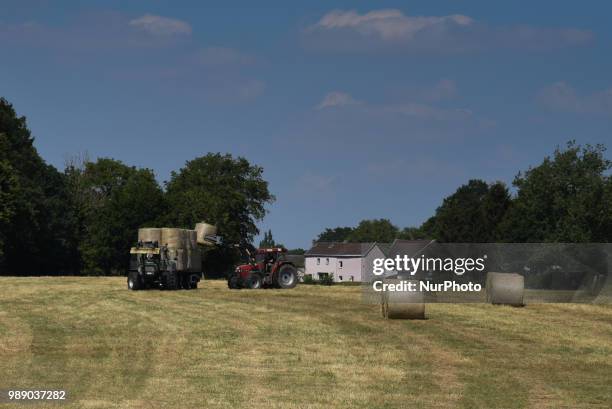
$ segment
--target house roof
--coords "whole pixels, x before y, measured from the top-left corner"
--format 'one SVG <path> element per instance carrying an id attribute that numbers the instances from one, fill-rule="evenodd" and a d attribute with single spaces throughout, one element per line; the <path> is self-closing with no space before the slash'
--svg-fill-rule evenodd
<path id="1" fill-rule="evenodd" d="M 388 255 L 389 251 L 390 250 L 393 243 L 378 243 L 377 241 L 377 245 L 385 255 Z"/>
<path id="2" fill-rule="evenodd" d="M 397 239 L 393 241 L 390 247 L 386 253 L 388 258 L 392 258 L 398 255 L 406 255 L 412 257 L 416 256 L 422 253 L 425 248 L 436 240 L 403 240 Z"/>
<path id="3" fill-rule="evenodd" d="M 349 256 L 364 257 L 377 243 L 356 243 L 334 242 L 315 242 L 312 248 L 305 252 L 305 256 Z"/>

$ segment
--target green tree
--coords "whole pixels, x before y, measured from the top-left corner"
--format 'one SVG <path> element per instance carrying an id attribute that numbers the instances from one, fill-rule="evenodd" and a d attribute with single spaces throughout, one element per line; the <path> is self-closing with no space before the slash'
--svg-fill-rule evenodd
<path id="1" fill-rule="evenodd" d="M 86 273 L 120 274 L 124 272 L 129 262 L 129 249 L 137 239 L 137 228 L 156 225 L 166 210 L 164 195 L 151 170 L 126 166 L 122 162 L 102 157 L 95 162 L 85 163 L 84 169 L 70 168 L 65 171 L 70 177 L 76 216 L 83 223 L 79 249 L 83 260 L 83 267 Z"/>
<path id="2" fill-rule="evenodd" d="M 65 182 L 63 175 L 53 167 L 45 163 L 33 146 L 34 139 L 27 126 L 26 117 L 18 117 L 12 105 L 4 99 L 0 97 L 0 175 L 0 224 L 2 228 L 0 251 L 3 255 L 0 266 L 0 272 L 12 274 L 46 274 L 67 273 L 72 271 L 70 242 L 68 220 L 64 217 L 67 213 Z"/>
<path id="3" fill-rule="evenodd" d="M 421 227 L 406 227 L 400 231 L 397 238 L 407 240 L 418 240 L 427 239 L 431 236 Z"/>
<path id="4" fill-rule="evenodd" d="M 422 226 L 422 230 L 439 241 L 444 242 L 491 242 L 496 241 L 498 234 L 498 228 L 511 202 L 509 191 L 503 183 L 497 182 L 490 185 L 481 180 L 471 180 L 466 184 L 458 188 L 456 192 L 444 199 L 442 204 L 436 211 L 435 216 Z"/>
<path id="5" fill-rule="evenodd" d="M 6 160 L 2 160 L 0 163 L 0 268 L 3 264 L 4 258 L 4 247 L 5 233 L 8 229 L 11 223 L 12 219 L 16 212 L 15 203 L 15 193 L 18 189 L 17 185 L 18 181 L 14 170 Z"/>
<path id="6" fill-rule="evenodd" d="M 612 182 L 608 172 L 612 166 L 612 162 L 604 157 L 605 147 L 601 145 L 581 147 L 571 140 L 565 150 L 556 149 L 552 158 L 547 156 L 540 165 L 517 175 L 513 183 L 518 190 L 516 198 L 501 225 L 502 238 L 508 242 L 612 242 Z"/>
<path id="7" fill-rule="evenodd" d="M 391 223 L 388 219 L 375 219 L 373 220 L 362 220 L 359 224 L 348 236 L 348 241 L 353 242 L 390 242 L 399 236 L 399 229 Z"/>
<path id="8" fill-rule="evenodd" d="M 274 201 L 274 196 L 269 192 L 268 184 L 263 178 L 263 168 L 249 163 L 246 159 L 241 157 L 235 158 L 230 154 L 211 153 L 187 162 L 184 168 L 177 172 L 172 172 L 170 180 L 166 186 L 169 207 L 169 222 L 179 227 L 192 228 L 197 222 L 204 221 L 217 225 L 220 234 L 227 245 L 213 249 L 205 260 L 205 267 L 209 272 L 216 273 L 229 269 L 236 260 L 238 253 L 229 246 L 236 244 L 245 247 L 251 246 L 254 238 L 259 232 L 255 223 L 262 220 L 266 213 L 265 206 Z"/>
<path id="9" fill-rule="evenodd" d="M 322 242 L 342 242 L 348 240 L 349 235 L 352 233 L 353 229 L 352 227 L 338 227 L 334 228 L 326 228 L 323 232 L 319 234 L 315 241 Z"/>
<path id="10" fill-rule="evenodd" d="M 280 245 L 276 243 L 273 237 L 271 230 L 266 231 L 268 232 L 264 232 L 264 236 L 263 240 L 261 240 L 259 244 L 259 248 L 270 248 L 280 246 Z"/>

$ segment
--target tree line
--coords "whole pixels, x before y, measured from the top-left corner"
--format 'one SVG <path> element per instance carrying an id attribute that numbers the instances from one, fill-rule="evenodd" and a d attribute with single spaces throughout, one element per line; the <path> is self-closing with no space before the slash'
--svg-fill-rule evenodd
<path id="1" fill-rule="evenodd" d="M 92 161 L 85 157 L 73 157 L 62 171 L 48 164 L 40 157 L 33 144 L 34 140 L 23 116 L 18 116 L 10 103 L 0 97 L 0 273 L 17 275 L 38 274 L 123 274 L 129 262 L 129 249 L 136 241 L 138 228 L 160 226 L 191 228 L 200 220 L 216 224 L 223 235 L 226 245 L 210 249 L 210 257 L 205 257 L 206 267 L 213 271 L 223 271 L 230 267 L 239 256 L 232 244 L 249 245 L 258 233 L 256 223 L 266 215 L 266 205 L 274 200 L 262 175 L 264 170 L 241 157 L 236 158 L 229 154 L 211 153 L 187 162 L 183 168 L 171 174 L 170 179 L 161 186 L 152 170 L 133 167 L 111 158 L 102 158 Z"/>
<path id="2" fill-rule="evenodd" d="M 314 241 L 391 242 L 395 239 L 434 239 L 440 242 L 471 243 L 506 242 L 612 242 L 612 178 L 610 174 L 612 162 L 605 157 L 606 148 L 602 145 L 582 147 L 571 140 L 564 149 L 557 148 L 552 156 L 546 157 L 539 165 L 518 173 L 513 182 L 514 193 L 502 182 L 489 183 L 478 179 L 469 181 L 443 200 L 433 216 L 417 227 L 398 228 L 388 219 L 363 220 L 356 227 L 338 227 L 325 229 Z"/>
<path id="3" fill-rule="evenodd" d="M 18 116 L 10 103 L 0 97 L 0 274 L 123 274 L 129 260 L 129 248 L 135 243 L 138 227 L 161 226 L 191 228 L 200 220 L 216 224 L 223 236 L 225 245 L 209 249 L 210 254 L 204 260 L 206 270 L 224 272 L 236 262 L 239 255 L 233 245 L 251 246 L 258 231 L 256 224 L 264 218 L 267 205 L 275 200 L 263 178 L 263 169 L 242 158 L 228 154 L 212 153 L 190 160 L 180 170 L 172 172 L 168 181 L 160 185 L 152 170 L 130 166 L 111 158 L 100 158 L 94 161 L 84 157 L 73 157 L 61 171 L 46 163 L 37 152 L 25 117 Z M 317 237 L 316 241 L 390 242 L 396 239 L 434 239 L 443 242 L 612 242 L 612 162 L 605 157 L 605 147 L 601 145 L 582 147 L 571 141 L 564 149 L 558 148 L 539 165 L 518 174 L 513 182 L 514 193 L 502 182 L 488 183 L 482 180 L 471 180 L 444 199 L 433 216 L 420 226 L 400 229 L 387 219 L 364 220 L 354 227 L 328 228 Z M 268 230 L 260 244 L 264 247 L 281 246 Z M 295 249 L 292 253 L 303 254 L 303 249 Z"/>

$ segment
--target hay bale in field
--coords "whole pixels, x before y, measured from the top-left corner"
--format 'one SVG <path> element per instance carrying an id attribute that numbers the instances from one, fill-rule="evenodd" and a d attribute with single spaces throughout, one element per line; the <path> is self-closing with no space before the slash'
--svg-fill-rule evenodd
<path id="1" fill-rule="evenodd" d="M 420 291 L 383 291 L 382 296 L 381 311 L 384 318 L 389 319 L 425 319 L 425 311 L 424 294 Z M 400 284 L 401 281 L 414 282 L 418 286 L 418 281 L 412 280 L 387 279 L 383 281 L 386 284 Z"/>
<path id="2" fill-rule="evenodd" d="M 517 273 L 503 273 L 489 272 L 487 275 L 485 289 L 486 287 L 487 301 L 493 304 L 500 304 L 516 306 L 524 306 L 524 277 Z"/>
<path id="3" fill-rule="evenodd" d="M 161 243 L 161 228 L 140 228 L 138 231 L 138 241 L 147 242 L 156 242 Z"/>
<path id="4" fill-rule="evenodd" d="M 206 236 L 213 236 L 217 234 L 217 227 L 213 225 L 203 222 L 197 223 L 195 227 L 197 243 L 204 245 L 213 245 L 210 241 L 206 239 Z"/>

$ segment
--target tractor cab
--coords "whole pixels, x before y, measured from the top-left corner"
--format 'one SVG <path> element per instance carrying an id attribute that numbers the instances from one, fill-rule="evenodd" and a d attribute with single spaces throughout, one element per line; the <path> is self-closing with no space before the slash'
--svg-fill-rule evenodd
<path id="1" fill-rule="evenodd" d="M 255 254 L 255 263 L 260 270 L 269 272 L 274 264 L 282 258 L 284 252 L 285 254 L 287 250 L 283 248 L 263 248 L 257 250 Z"/>

